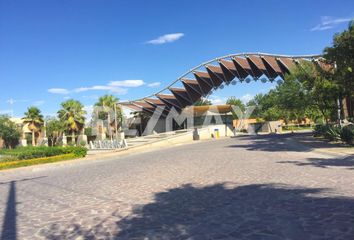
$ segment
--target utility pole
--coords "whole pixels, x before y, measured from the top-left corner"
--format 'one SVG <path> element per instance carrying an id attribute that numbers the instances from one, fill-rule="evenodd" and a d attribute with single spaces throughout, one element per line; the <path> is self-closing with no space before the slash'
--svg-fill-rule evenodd
<path id="1" fill-rule="evenodd" d="M 118 130 L 117 115 L 117 103 L 115 103 L 114 106 L 115 120 L 115 131 L 116 139 L 118 142 Z"/>

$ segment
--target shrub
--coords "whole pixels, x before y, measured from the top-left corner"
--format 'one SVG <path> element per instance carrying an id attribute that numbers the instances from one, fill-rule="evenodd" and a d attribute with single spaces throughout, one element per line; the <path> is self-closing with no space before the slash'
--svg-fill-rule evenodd
<path id="1" fill-rule="evenodd" d="M 353 144 L 354 136 L 354 127 L 353 125 L 349 125 L 344 127 L 343 126 L 342 131 L 340 137 L 342 141 L 347 143 L 348 144 Z"/>
<path id="2" fill-rule="evenodd" d="M 20 147 L 15 149 L 9 150 L 2 150 L 0 151 L 0 155 L 7 155 L 12 156 L 19 160 L 30 159 L 45 157 L 55 156 L 59 155 L 72 153 L 73 154 L 77 157 L 82 157 L 86 156 L 87 150 L 86 148 L 82 147 L 49 147 L 43 146 L 41 147 Z"/>
<path id="3" fill-rule="evenodd" d="M 10 120 L 9 117 L 2 115 L 0 115 L 0 139 L 1 137 L 4 141 L 4 146 L 7 148 L 13 148 L 17 145 L 18 145 L 20 137 L 20 133 L 17 128 L 15 123 Z"/>
<path id="4" fill-rule="evenodd" d="M 330 127 L 330 125 L 316 125 L 314 128 L 314 136 L 317 137 L 318 137 L 322 136 L 322 138 L 329 129 Z"/>
<path id="5" fill-rule="evenodd" d="M 319 137 L 321 136 L 331 141 L 336 141 L 341 139 L 341 128 L 336 126 L 330 125 L 316 125 L 314 129 L 314 135 L 315 137 Z"/>
<path id="6" fill-rule="evenodd" d="M 85 157 L 87 153 L 87 149 L 84 147 L 75 147 L 72 152 L 76 157 Z"/>
<path id="7" fill-rule="evenodd" d="M 337 141 L 341 139 L 341 135 L 342 129 L 340 127 L 334 126 L 329 126 L 328 130 L 324 133 L 324 137 L 331 141 Z"/>

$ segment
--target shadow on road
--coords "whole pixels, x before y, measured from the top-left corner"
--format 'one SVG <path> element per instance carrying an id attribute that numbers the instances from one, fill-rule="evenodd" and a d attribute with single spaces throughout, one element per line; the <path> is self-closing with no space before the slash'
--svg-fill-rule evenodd
<path id="1" fill-rule="evenodd" d="M 17 226 L 16 219 L 17 215 L 16 208 L 16 182 L 11 180 L 10 184 L 8 197 L 7 201 L 5 214 L 4 216 L 1 234 L 1 240 L 16 240 L 17 238 Z"/>
<path id="2" fill-rule="evenodd" d="M 226 239 L 314 239 L 354 239 L 354 198 L 329 197 L 330 189 L 312 189 L 282 185 L 248 185 L 235 187 L 230 183 L 225 184 L 218 184 L 199 188 L 191 185 L 186 185 L 163 192 L 157 193 L 153 202 L 142 206 L 136 206 L 132 213 L 127 217 L 118 219 L 113 228 L 105 225 L 104 221 L 100 224 L 88 229 L 73 221 L 70 225 L 53 224 L 41 233 L 48 239 L 75 239 L 80 236 L 84 239 L 141 239 Z M 115 232 L 112 236 L 110 232 Z"/>
<path id="3" fill-rule="evenodd" d="M 307 162 L 301 161 L 280 161 L 277 163 L 285 163 L 294 164 L 298 166 L 311 166 L 323 168 L 334 167 L 343 167 L 349 170 L 354 170 L 354 155 L 350 155 L 350 156 L 343 158 L 328 158 L 330 159 L 322 158 L 309 158 L 305 161 Z"/>
<path id="4" fill-rule="evenodd" d="M 45 176 L 40 176 L 42 177 L 29 178 L 18 180 L 6 182 L 0 182 L 0 185 L 9 184 L 8 198 L 7 198 L 5 214 L 4 214 L 2 227 L 1 230 L 0 240 L 16 240 L 17 238 L 17 216 L 16 205 L 18 204 L 16 198 L 16 183 L 19 182 L 28 181 L 47 177 Z"/>
<path id="5" fill-rule="evenodd" d="M 344 146 L 338 143 L 330 143 L 322 139 L 313 138 L 312 133 L 290 133 L 286 134 L 274 134 L 264 135 L 242 136 L 234 137 L 239 140 L 238 144 L 231 145 L 227 147 L 242 148 L 253 151 L 258 151 L 279 152 L 283 151 L 308 152 L 314 149 L 329 148 L 337 148 L 339 147 L 343 148 Z"/>

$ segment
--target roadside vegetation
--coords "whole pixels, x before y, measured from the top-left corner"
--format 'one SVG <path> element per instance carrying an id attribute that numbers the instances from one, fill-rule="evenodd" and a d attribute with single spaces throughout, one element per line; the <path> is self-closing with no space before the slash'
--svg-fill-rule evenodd
<path id="1" fill-rule="evenodd" d="M 80 142 L 79 135 L 84 134 L 93 128 L 89 127 L 85 129 L 86 113 L 83 104 L 74 99 L 70 99 L 61 103 L 61 107 L 57 113 L 57 117 L 50 117 L 44 118 L 39 108 L 31 106 L 26 111 L 22 120 L 30 132 L 30 136 L 26 136 L 22 132 L 23 125 L 14 123 L 8 115 L 0 115 L 0 141 L 2 141 L 3 149 L 0 149 L 0 170 L 10 168 L 61 161 L 85 157 L 87 153 L 86 142 Z M 112 95 L 103 95 L 95 105 L 102 106 L 106 111 L 98 117 L 102 120 L 108 120 L 113 126 L 115 119 L 122 119 L 122 114 L 121 109 L 117 109 L 117 117 L 109 120 L 108 107 L 112 107 L 120 100 Z M 30 146 L 20 147 L 24 140 Z"/>
<path id="2" fill-rule="evenodd" d="M 0 115 L 0 137 L 4 142 L 4 147 L 10 149 L 15 147 L 18 145 L 20 137 L 20 132 L 15 123 L 11 121 L 9 117 L 4 115 Z"/>
<path id="3" fill-rule="evenodd" d="M 339 141 L 349 145 L 354 145 L 354 125 L 347 125 L 342 127 L 337 125 L 331 125 L 327 124 L 329 125 L 318 125 L 315 127 L 314 134 L 315 137 L 321 137 L 331 141 L 339 142 Z"/>
<path id="4" fill-rule="evenodd" d="M 50 147 L 43 146 L 39 147 L 20 147 L 13 149 L 6 149 L 0 150 L 0 156 L 1 154 L 0 163 L 0 169 L 4 169 L 16 167 L 26 166 L 45 163 L 67 160 L 72 159 L 85 157 L 87 153 L 87 149 L 84 147 Z"/>
<path id="5" fill-rule="evenodd" d="M 332 141 L 341 141 L 347 144 L 353 144 L 354 132 L 353 128 L 354 80 L 354 21 L 352 21 L 344 32 L 336 34 L 333 39 L 333 45 L 324 49 L 323 53 L 324 61 L 317 64 L 309 62 L 299 62 L 292 70 L 292 74 L 284 75 L 284 81 L 266 94 L 258 94 L 246 104 L 246 107 L 256 106 L 250 118 L 255 118 L 259 121 L 276 121 L 282 118 L 286 127 L 282 130 L 309 129 L 313 127 L 306 122 L 306 119 L 310 120 L 315 126 L 314 132 L 315 136 L 320 136 Z M 237 105 L 243 108 L 243 103 L 239 100 L 231 97 L 227 102 L 227 104 Z M 352 107 L 348 110 L 346 104 Z M 347 109 L 345 114 L 344 109 Z"/>

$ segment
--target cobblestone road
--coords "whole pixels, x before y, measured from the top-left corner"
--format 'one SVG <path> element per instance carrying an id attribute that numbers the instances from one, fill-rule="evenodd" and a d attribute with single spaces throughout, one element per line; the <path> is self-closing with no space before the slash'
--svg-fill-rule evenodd
<path id="1" fill-rule="evenodd" d="M 352 157 L 337 156 L 316 152 L 289 139 L 287 135 L 275 136 L 241 137 L 193 144 L 112 159 L 72 163 L 55 166 L 51 165 L 0 172 L 0 214 L 1 240 L 28 239 L 218 239 L 354 239 L 354 161 Z"/>

